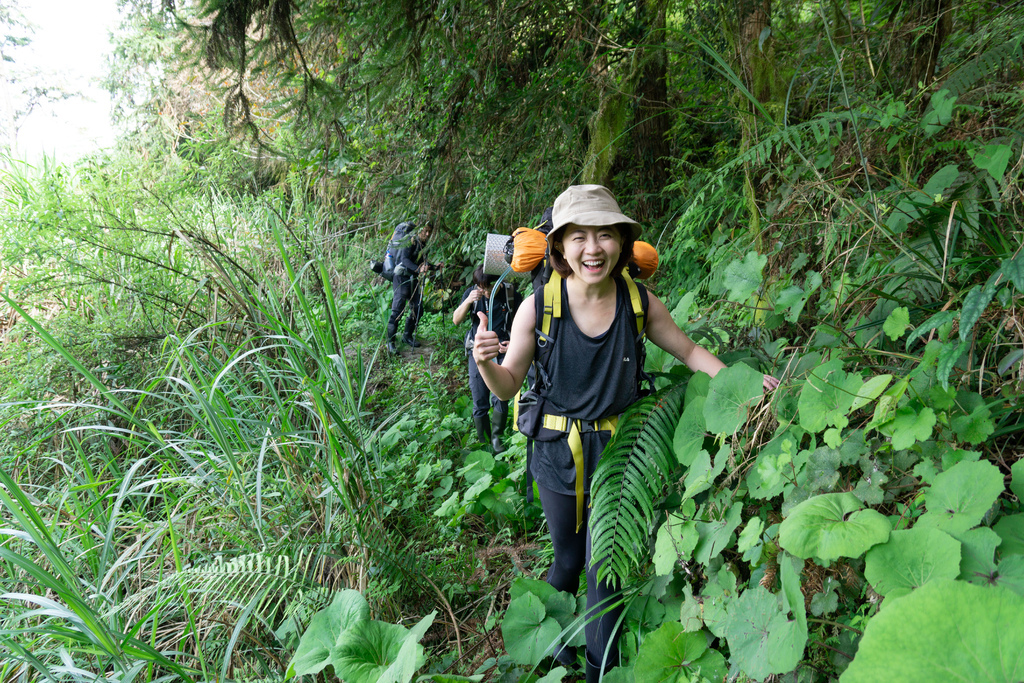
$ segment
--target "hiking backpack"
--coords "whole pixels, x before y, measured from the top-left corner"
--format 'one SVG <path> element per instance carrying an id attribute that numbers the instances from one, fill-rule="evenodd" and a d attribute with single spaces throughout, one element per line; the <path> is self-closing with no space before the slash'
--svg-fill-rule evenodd
<path id="1" fill-rule="evenodd" d="M 400 276 L 404 273 L 404 269 L 397 265 L 398 250 L 407 247 L 411 244 L 416 225 L 409 220 L 398 224 L 395 228 L 385 250 L 382 261 L 370 261 L 370 267 L 372 271 L 389 281 L 393 281 L 396 271 L 396 265 L 401 272 L 396 273 Z"/>

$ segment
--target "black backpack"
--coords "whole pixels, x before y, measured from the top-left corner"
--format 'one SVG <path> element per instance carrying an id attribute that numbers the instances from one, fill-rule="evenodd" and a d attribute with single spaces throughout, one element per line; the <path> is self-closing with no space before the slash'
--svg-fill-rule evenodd
<path id="1" fill-rule="evenodd" d="M 416 226 L 415 222 L 405 221 L 396 226 L 385 250 L 382 261 L 370 261 L 370 267 L 372 271 L 388 281 L 392 281 L 396 273 L 396 261 L 399 249 L 407 247 L 411 244 Z"/>

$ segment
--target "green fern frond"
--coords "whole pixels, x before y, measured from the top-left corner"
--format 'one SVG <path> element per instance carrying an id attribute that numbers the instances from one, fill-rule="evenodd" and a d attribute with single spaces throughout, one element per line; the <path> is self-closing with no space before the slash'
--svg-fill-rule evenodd
<path id="1" fill-rule="evenodd" d="M 1024 38 L 1019 38 L 998 45 L 986 51 L 958 68 L 948 76 L 943 85 L 948 90 L 952 96 L 960 96 L 971 90 L 975 84 L 984 79 L 989 78 L 1006 64 L 1018 61 L 1024 54 Z"/>
<path id="2" fill-rule="evenodd" d="M 732 170 L 751 164 L 764 164 L 774 155 L 786 150 L 792 150 L 806 156 L 819 148 L 836 126 L 841 126 L 852 118 L 850 112 L 823 112 L 810 120 L 776 129 L 763 139 L 715 170 L 707 182 L 696 194 L 678 221 L 683 224 L 692 212 L 706 200 L 708 192 L 712 186 L 722 183 Z M 668 186 L 668 190 L 683 190 L 682 182 Z"/>
<path id="3" fill-rule="evenodd" d="M 949 140 L 937 141 L 932 144 L 929 149 L 929 154 L 936 155 L 946 153 L 964 153 L 973 146 L 966 140 L 953 139 Z"/>
<path id="4" fill-rule="evenodd" d="M 673 446 L 674 433 L 683 410 L 686 383 L 682 381 L 634 404 L 621 418 L 617 431 L 603 453 L 592 480 L 592 562 L 602 563 L 598 576 L 620 586 L 634 570 L 646 559 L 655 516 L 655 503 L 662 495 L 677 467 Z"/>
<path id="5" fill-rule="evenodd" d="M 121 612 L 130 612 L 171 591 L 182 591 L 194 594 L 200 602 L 208 606 L 221 606 L 229 604 L 250 604 L 254 599 L 260 602 L 255 613 L 273 614 L 283 607 L 286 614 L 302 621 L 330 602 L 331 592 L 308 578 L 313 574 L 314 553 L 310 552 L 296 557 L 255 553 L 227 559 L 219 557 L 209 564 L 187 568 L 168 576 L 125 601 L 117 609 Z"/>

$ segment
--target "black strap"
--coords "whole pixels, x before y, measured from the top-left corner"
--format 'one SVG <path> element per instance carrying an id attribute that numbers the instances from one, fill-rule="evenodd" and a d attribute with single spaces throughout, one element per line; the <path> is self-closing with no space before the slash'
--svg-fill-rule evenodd
<path id="1" fill-rule="evenodd" d="M 533 439 L 528 438 L 526 442 L 526 499 L 528 503 L 532 503 L 534 500 L 533 484 L 534 480 L 532 476 L 531 465 L 533 450 Z"/>

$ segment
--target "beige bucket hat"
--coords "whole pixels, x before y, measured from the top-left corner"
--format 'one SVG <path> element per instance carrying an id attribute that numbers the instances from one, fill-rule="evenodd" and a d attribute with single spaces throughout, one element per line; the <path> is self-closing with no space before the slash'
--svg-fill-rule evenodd
<path id="1" fill-rule="evenodd" d="M 553 246 L 556 237 L 560 235 L 561 229 L 570 224 L 585 226 L 599 226 L 618 225 L 627 226 L 631 229 L 634 239 L 638 238 L 642 230 L 640 224 L 622 213 L 616 201 L 608 189 L 603 186 L 591 184 L 571 186 L 558 196 L 554 202 L 552 214 L 552 229 L 547 236 L 549 247 Z"/>

